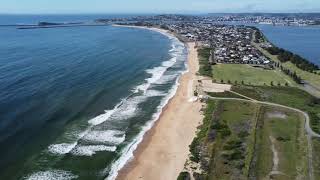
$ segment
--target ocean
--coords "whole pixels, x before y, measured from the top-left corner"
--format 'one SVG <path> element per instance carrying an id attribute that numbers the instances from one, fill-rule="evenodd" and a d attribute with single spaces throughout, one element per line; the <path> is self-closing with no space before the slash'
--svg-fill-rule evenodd
<path id="1" fill-rule="evenodd" d="M 91 27 L 78 27 L 20 30 L 13 27 L 4 27 L 0 28 L 0 165 L 0 179 L 74 179 L 113 179 L 118 171 L 132 155 L 133 151 L 142 139 L 144 133 L 150 128 L 160 114 L 162 109 L 175 92 L 178 85 L 178 80 L 180 76 L 186 69 L 187 50 L 183 43 L 171 36 L 144 29 L 127 28 L 107 26 Z M 20 17 L 10 17 L 12 22 L 8 23 L 6 17 L 0 17 L 0 24 L 28 24 L 39 20 L 38 16 Z M 85 17 L 74 17 L 62 21 L 82 21 Z"/>

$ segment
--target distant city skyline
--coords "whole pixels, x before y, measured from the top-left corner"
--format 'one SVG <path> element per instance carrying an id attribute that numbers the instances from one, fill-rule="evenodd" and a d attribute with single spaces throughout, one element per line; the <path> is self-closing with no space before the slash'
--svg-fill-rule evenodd
<path id="1" fill-rule="evenodd" d="M 148 0 L 139 0 L 135 1 L 131 0 L 119 0 L 115 1 L 99 0 L 67 0 L 69 1 L 61 0 L 30 0 L 26 1 L 14 0 L 1 0 L 0 13 L 11 14 L 9 13 L 18 14 L 59 14 L 66 13 L 70 14 L 85 13 L 221 13 L 262 12 L 285 13 L 320 12 L 320 0 L 239 0 L 156 0 L 152 1 Z"/>

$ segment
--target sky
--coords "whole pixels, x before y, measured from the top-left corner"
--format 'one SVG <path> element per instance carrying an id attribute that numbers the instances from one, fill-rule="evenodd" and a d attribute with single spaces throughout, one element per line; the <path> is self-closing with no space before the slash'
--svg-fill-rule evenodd
<path id="1" fill-rule="evenodd" d="M 68 13 L 72 14 L 83 13 L 159 13 L 220 13 L 224 12 L 228 13 L 233 12 L 237 13 L 242 12 L 320 12 L 320 0 L 0 0 L 0 13 L 29 14 L 55 14 Z"/>

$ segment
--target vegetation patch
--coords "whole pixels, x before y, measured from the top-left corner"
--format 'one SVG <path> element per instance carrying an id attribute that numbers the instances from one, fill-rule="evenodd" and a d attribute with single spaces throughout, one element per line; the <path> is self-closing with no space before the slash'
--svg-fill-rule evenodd
<path id="1" fill-rule="evenodd" d="M 190 180 L 190 174 L 187 172 L 181 172 L 178 177 L 177 180 Z"/>
<path id="2" fill-rule="evenodd" d="M 202 48 L 198 49 L 198 55 L 200 68 L 199 66 L 199 74 L 203 76 L 213 77 L 212 76 L 212 69 L 211 65 L 209 61 L 210 53 L 211 49 L 209 48 Z"/>
<path id="3" fill-rule="evenodd" d="M 210 99 L 207 103 L 207 106 L 204 112 L 204 116 L 203 123 L 199 128 L 199 131 L 189 147 L 189 148 L 191 155 L 190 160 L 194 161 L 195 162 L 199 162 L 200 160 L 201 143 L 204 142 L 204 141 L 208 134 L 210 129 L 211 121 L 212 123 L 213 114 L 215 107 L 215 101 L 211 100 Z"/>
<path id="4" fill-rule="evenodd" d="M 254 104 L 246 102 L 216 101 L 209 100 L 205 113 L 204 121 L 200 128 L 196 138 L 195 138 L 190 146 L 190 150 L 191 154 L 190 159 L 194 162 L 199 163 L 202 170 L 202 173 L 196 172 L 193 173 L 194 178 L 207 179 L 228 179 L 232 178 L 241 179 L 246 179 L 246 170 L 250 162 L 249 161 L 253 147 L 253 136 L 250 136 L 253 130 L 257 107 Z"/>

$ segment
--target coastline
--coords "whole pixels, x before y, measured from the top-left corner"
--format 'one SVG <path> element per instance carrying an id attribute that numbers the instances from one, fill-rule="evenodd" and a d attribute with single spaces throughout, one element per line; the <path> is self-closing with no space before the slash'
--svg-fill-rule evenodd
<path id="1" fill-rule="evenodd" d="M 195 43 L 188 43 L 184 42 L 188 49 L 188 53 L 187 64 L 188 70 L 186 73 L 182 74 L 178 82 L 178 87 L 173 97 L 169 99 L 168 103 L 164 106 L 160 115 L 156 120 L 153 125 L 143 136 L 143 138 L 134 151 L 133 156 L 116 174 L 116 179 L 120 180 L 125 179 L 176 179 L 179 174 L 183 169 L 189 153 L 189 146 L 196 134 L 197 127 L 199 126 L 203 118 L 200 112 L 203 103 L 196 101 L 189 101 L 193 98 L 193 92 L 194 82 L 196 82 L 196 73 L 198 70 L 197 52 L 195 48 Z M 141 28 L 159 32 L 169 36 L 175 36 L 172 33 L 162 29 L 155 28 L 115 25 L 120 27 Z"/>

